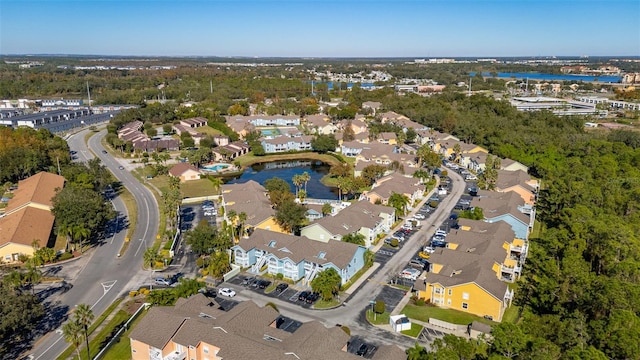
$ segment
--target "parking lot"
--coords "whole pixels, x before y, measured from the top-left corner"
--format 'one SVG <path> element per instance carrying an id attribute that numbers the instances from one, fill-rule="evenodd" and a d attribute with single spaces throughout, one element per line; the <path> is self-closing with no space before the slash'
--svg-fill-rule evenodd
<path id="1" fill-rule="evenodd" d="M 281 300 L 290 302 L 305 308 L 309 308 L 316 302 L 309 303 L 304 300 L 300 300 L 299 297 L 304 290 L 294 288 L 290 285 L 283 291 L 274 290 L 268 293 L 265 292 L 266 288 L 261 290 L 258 286 L 253 286 L 253 280 L 251 283 L 243 285 L 245 278 L 252 278 L 255 280 L 265 279 L 265 280 L 273 282 L 273 279 L 267 278 L 257 277 L 251 274 L 243 273 L 229 280 L 228 283 L 256 292 L 268 297 L 281 299 Z M 308 293 L 311 290 L 307 289 Z M 279 283 L 285 283 L 280 281 Z"/>
<path id="2" fill-rule="evenodd" d="M 205 211 L 203 208 L 203 204 L 191 204 L 187 205 L 182 205 L 180 208 L 180 231 L 187 231 L 195 227 L 202 220 L 207 220 L 211 226 L 215 226 L 217 221 L 216 216 L 217 215 L 213 215 L 211 211 Z"/>

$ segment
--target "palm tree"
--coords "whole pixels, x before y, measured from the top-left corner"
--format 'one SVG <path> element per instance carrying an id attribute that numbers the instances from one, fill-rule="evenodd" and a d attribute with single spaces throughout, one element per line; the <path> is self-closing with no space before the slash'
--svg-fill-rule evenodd
<path id="1" fill-rule="evenodd" d="M 245 230 L 245 225 L 247 218 L 247 214 L 244 212 L 240 212 L 242 213 L 238 214 L 238 219 L 240 227 L 240 233 L 239 237 L 240 237 L 244 236 Z"/>
<path id="2" fill-rule="evenodd" d="M 32 290 L 32 293 L 35 294 L 35 285 L 40 283 L 42 279 L 42 274 L 36 267 L 29 265 L 28 264 L 26 273 L 24 275 L 23 280 L 25 283 L 30 285 Z"/>
<path id="3" fill-rule="evenodd" d="M 75 315 L 75 319 L 78 324 L 82 327 L 84 331 L 84 335 L 86 343 L 88 359 L 91 359 L 90 352 L 88 336 L 88 328 L 94 320 L 94 315 L 90 306 L 86 304 L 80 304 L 76 306 Z"/>
<path id="4" fill-rule="evenodd" d="M 227 213 L 226 215 L 229 221 L 229 227 L 231 231 L 231 236 L 232 240 L 235 240 L 235 225 L 237 214 L 236 210 L 230 209 Z"/>
<path id="5" fill-rule="evenodd" d="M 404 216 L 406 212 L 406 207 L 409 203 L 409 201 L 408 197 L 402 194 L 399 194 L 394 192 L 389 198 L 387 203 L 393 207 Z"/>
<path id="6" fill-rule="evenodd" d="M 297 174 L 295 174 L 292 179 L 292 182 L 295 186 L 295 194 L 296 198 L 298 196 L 298 192 L 303 182 L 302 177 L 301 175 Z"/>
<path id="7" fill-rule="evenodd" d="M 82 244 L 83 240 L 87 238 L 91 235 L 91 231 L 84 226 L 84 225 L 80 224 L 73 227 L 73 239 L 74 241 L 79 243 L 81 254 L 82 252 Z"/>
<path id="8" fill-rule="evenodd" d="M 81 345 L 82 341 L 83 332 L 82 325 L 76 320 L 78 319 L 74 319 L 69 321 L 62 326 L 62 331 L 64 339 L 68 342 L 74 345 L 77 353 L 78 359 L 81 359 L 79 346 Z"/>
<path id="9" fill-rule="evenodd" d="M 211 177 L 210 180 L 212 183 L 213 188 L 215 189 L 216 193 L 219 193 L 221 188 L 221 186 L 223 183 L 222 179 L 218 177 Z"/>
<path id="10" fill-rule="evenodd" d="M 150 268 L 154 268 L 155 264 L 159 258 L 159 256 L 155 249 L 151 247 L 146 250 L 145 251 L 143 255 L 143 260 L 144 266 Z"/>
<path id="11" fill-rule="evenodd" d="M 307 184 L 311 179 L 310 174 L 306 171 L 301 174 L 301 180 L 302 180 L 304 184 L 304 189 L 306 193 L 307 190 Z"/>

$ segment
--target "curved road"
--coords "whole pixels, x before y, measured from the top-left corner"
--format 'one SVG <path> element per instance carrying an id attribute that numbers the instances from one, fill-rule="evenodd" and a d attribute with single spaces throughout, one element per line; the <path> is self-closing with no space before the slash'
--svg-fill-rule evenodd
<path id="1" fill-rule="evenodd" d="M 158 207 L 155 199 L 148 189 L 139 183 L 130 173 L 119 169 L 120 163 L 111 156 L 102 152 L 103 148 L 99 141 L 107 134 L 105 129 L 90 138 L 88 148 L 85 142 L 85 135 L 91 130 L 84 130 L 69 137 L 68 142 L 71 150 L 76 152 L 77 161 L 85 162 L 96 156 L 133 195 L 138 206 L 137 225 L 126 253 L 118 256 L 127 232 L 127 213 L 126 208 L 120 198 L 116 196 L 112 200 L 118 216 L 115 232 L 83 257 L 63 266 L 60 273 L 65 274 L 65 268 L 76 268 L 69 273 L 77 273 L 76 278 L 65 278 L 73 287 L 66 292 L 57 296 L 54 307 L 63 313 L 71 310 L 78 304 L 83 303 L 91 305 L 96 318 L 105 311 L 108 306 L 120 296 L 147 279 L 148 273 L 142 270 L 142 258 L 147 246 L 151 246 L 156 237 L 159 221 Z M 39 340 L 31 351 L 34 359 L 54 359 L 69 346 L 57 329 L 49 329 L 51 332 Z"/>

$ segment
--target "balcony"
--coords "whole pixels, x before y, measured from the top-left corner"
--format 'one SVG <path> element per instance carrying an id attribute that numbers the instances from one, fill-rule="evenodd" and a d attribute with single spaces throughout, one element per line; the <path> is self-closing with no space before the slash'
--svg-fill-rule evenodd
<path id="1" fill-rule="evenodd" d="M 183 351 L 175 351 L 162 358 L 164 359 L 161 360 L 182 360 L 186 359 L 187 354 Z"/>

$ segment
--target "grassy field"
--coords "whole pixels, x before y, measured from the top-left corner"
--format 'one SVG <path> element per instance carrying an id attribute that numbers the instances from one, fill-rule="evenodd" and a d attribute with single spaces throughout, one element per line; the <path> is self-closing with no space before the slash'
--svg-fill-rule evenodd
<path id="1" fill-rule="evenodd" d="M 389 312 L 385 312 L 381 314 L 374 314 L 374 313 L 370 308 L 366 313 L 367 322 L 368 320 L 371 324 L 378 325 L 382 325 L 389 324 L 390 317 L 390 313 Z"/>
<path id="2" fill-rule="evenodd" d="M 338 306 L 341 302 L 334 298 L 333 300 L 327 301 L 320 299 L 314 304 L 314 309 L 325 309 L 332 308 Z"/>
<path id="3" fill-rule="evenodd" d="M 119 196 L 125 205 L 127 209 L 129 225 L 127 232 L 127 238 L 131 239 L 136 227 L 137 223 L 137 205 L 133 196 L 126 188 L 122 187 Z M 126 240 L 120 252 L 123 255 L 127 248 L 128 248 L 129 242 Z"/>
<path id="4" fill-rule="evenodd" d="M 211 135 L 213 136 L 218 135 L 222 135 L 224 134 L 220 131 L 216 129 L 212 128 L 208 126 L 204 126 L 196 129 L 197 131 L 207 135 Z"/>
<path id="5" fill-rule="evenodd" d="M 412 319 L 428 322 L 429 318 L 433 318 L 455 324 L 468 325 L 474 321 L 478 321 L 489 325 L 493 325 L 496 323 L 481 317 L 459 311 L 451 309 L 447 309 L 430 306 L 419 306 L 408 304 L 402 311 L 403 314 Z"/>
<path id="6" fill-rule="evenodd" d="M 130 346 L 129 335 L 132 331 L 142 319 L 145 315 L 147 313 L 143 311 L 130 325 L 128 329 L 124 332 L 118 340 L 104 355 L 102 359 L 107 360 L 112 360 L 127 359 L 131 358 L 131 348 Z"/>
<path id="7" fill-rule="evenodd" d="M 192 180 L 182 184 L 181 183 L 181 188 L 182 194 L 184 198 L 191 197 L 218 195 L 220 191 L 214 188 L 212 182 L 208 179 Z"/>
<path id="8" fill-rule="evenodd" d="M 505 323 L 517 323 L 520 310 L 520 307 L 519 307 L 515 305 L 511 305 L 510 307 L 506 309 L 504 314 L 503 315 L 502 322 Z"/>
<path id="9" fill-rule="evenodd" d="M 411 323 L 411 328 L 412 329 L 408 330 L 401 331 L 401 333 L 412 337 L 415 338 L 419 335 L 423 328 L 423 326 L 419 324 L 413 323 Z"/>

